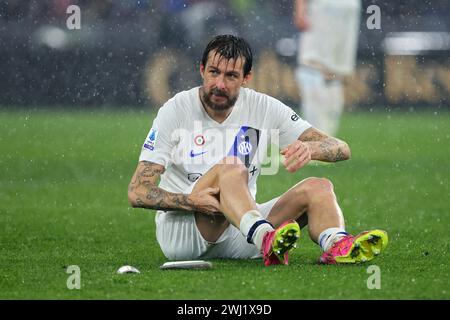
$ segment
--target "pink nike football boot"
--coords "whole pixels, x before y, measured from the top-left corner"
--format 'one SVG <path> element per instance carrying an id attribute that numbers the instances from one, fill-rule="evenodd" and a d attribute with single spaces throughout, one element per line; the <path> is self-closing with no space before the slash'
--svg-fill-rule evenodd
<path id="1" fill-rule="evenodd" d="M 262 248 L 263 254 L 263 258 L 265 266 L 283 264 L 288 266 L 288 254 L 291 249 L 296 248 L 296 244 L 300 236 L 300 228 L 297 222 L 291 220 L 285 222 L 274 230 L 266 233 L 263 238 Z"/>
<path id="2" fill-rule="evenodd" d="M 388 243 L 388 237 L 386 232 L 381 230 L 373 230 L 369 231 L 365 231 L 355 236 L 349 235 L 345 236 L 334 243 L 330 249 L 321 255 L 319 262 L 323 264 L 359 263 L 370 261 L 380 254 L 386 247 Z"/>

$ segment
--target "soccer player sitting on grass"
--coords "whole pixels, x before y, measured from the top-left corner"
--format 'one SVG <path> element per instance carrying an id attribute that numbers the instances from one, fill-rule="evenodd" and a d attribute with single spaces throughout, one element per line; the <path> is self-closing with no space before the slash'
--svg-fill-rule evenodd
<path id="1" fill-rule="evenodd" d="M 363 262 L 371 260 L 386 247 L 388 240 L 385 231 L 373 230 L 353 236 L 345 231 L 344 218 L 329 180 L 322 178 L 308 178 L 298 183 L 283 194 L 263 204 L 256 203 L 256 180 L 262 168 L 262 156 L 273 142 L 278 144 L 285 159 L 283 163 L 289 172 L 295 172 L 312 160 L 335 162 L 350 159 L 350 150 L 347 144 L 314 128 L 281 102 L 269 96 L 243 87 L 251 79 L 252 57 L 251 49 L 244 39 L 229 35 L 220 35 L 211 40 L 204 51 L 200 67 L 203 85 L 178 93 L 160 108 L 142 148 L 137 168 L 129 186 L 128 195 L 131 206 L 158 210 L 156 214 L 156 236 L 164 255 L 171 260 L 184 260 L 222 258 L 234 258 L 238 259 L 263 257 L 265 265 L 288 264 L 288 252 L 297 245 L 301 227 L 308 225 L 309 235 L 324 251 L 319 261 L 326 264 Z M 268 132 L 278 132 L 275 140 Z"/>

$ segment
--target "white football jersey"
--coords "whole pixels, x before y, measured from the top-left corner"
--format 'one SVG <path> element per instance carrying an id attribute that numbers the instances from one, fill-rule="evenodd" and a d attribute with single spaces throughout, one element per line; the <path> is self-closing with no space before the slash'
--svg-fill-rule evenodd
<path id="1" fill-rule="evenodd" d="M 207 114 L 201 102 L 199 95 L 199 87 L 178 93 L 160 108 L 142 148 L 139 161 L 148 161 L 163 165 L 167 169 L 161 177 L 159 187 L 167 191 L 186 194 L 190 193 L 195 182 L 212 167 L 226 156 L 234 156 L 239 158 L 249 170 L 249 189 L 254 198 L 256 197 L 256 181 L 262 168 L 272 165 L 279 166 L 278 157 L 276 164 L 268 164 L 268 151 L 272 144 L 283 148 L 296 140 L 311 125 L 302 119 L 290 108 L 278 100 L 269 96 L 247 88 L 241 88 L 239 96 L 228 118 L 222 123 L 218 123 Z"/>
<path id="2" fill-rule="evenodd" d="M 307 12 L 310 22 L 310 29 L 300 34 L 298 63 L 307 65 L 312 61 L 321 64 L 333 72 L 344 75 L 350 74 L 354 70 L 356 62 L 357 45 L 361 8 L 361 0 L 314 0 L 307 2 Z"/>

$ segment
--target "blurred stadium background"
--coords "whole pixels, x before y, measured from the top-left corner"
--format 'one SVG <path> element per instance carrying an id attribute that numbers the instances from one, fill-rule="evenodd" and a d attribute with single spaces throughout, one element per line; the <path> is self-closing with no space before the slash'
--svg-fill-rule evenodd
<path id="1" fill-rule="evenodd" d="M 199 84 L 198 64 L 203 48 L 211 36 L 222 33 L 238 34 L 248 39 L 255 51 L 254 79 L 250 85 L 258 90 L 275 96 L 294 107 L 298 105 L 299 95 L 294 76 L 298 34 L 292 22 L 293 1 L 231 0 L 227 1 L 175 0 L 94 0 L 44 0 L 40 1 L 10 0 L 0 2 L 0 73 L 1 77 L 0 106 L 63 106 L 69 108 L 96 106 L 159 106 L 174 93 Z M 450 39 L 450 7 L 447 0 L 423 1 L 393 1 L 363 0 L 362 5 L 357 72 L 347 82 L 347 108 L 448 108 L 450 93 L 450 66 L 449 61 Z M 66 9 L 73 3 L 81 8 L 81 30 L 68 30 Z M 373 3 L 381 8 L 381 29 L 368 29 L 366 8 Z"/>
<path id="2" fill-rule="evenodd" d="M 449 299 L 450 209 L 450 188 L 448 168 L 450 132 L 449 98 L 450 94 L 450 7 L 447 0 L 425 1 L 362 1 L 357 72 L 346 83 L 347 110 L 339 134 L 352 148 L 352 161 L 324 166 L 311 164 L 293 175 L 280 170 L 278 177 L 264 176 L 259 179 L 258 202 L 266 201 L 307 176 L 323 176 L 332 180 L 347 220 L 349 233 L 376 227 L 388 230 L 390 238 L 389 250 L 375 262 L 382 272 L 381 290 L 368 290 L 366 268 L 360 266 L 337 268 L 316 265 L 320 249 L 309 240 L 307 232 L 302 233 L 301 247 L 292 254 L 288 268 L 262 268 L 261 261 L 214 261 L 215 270 L 209 271 L 166 273 L 157 268 L 166 260 L 156 243 L 153 211 L 129 208 L 125 191 L 136 166 L 141 145 L 159 106 L 174 93 L 199 84 L 198 65 L 203 48 L 211 36 L 221 33 L 234 33 L 247 38 L 255 52 L 254 78 L 249 86 L 279 98 L 295 109 L 299 104 L 299 94 L 294 77 L 298 34 L 292 23 L 293 0 L 168 1 L 158 0 L 31 0 L 0 0 L 0 299 L 345 299 Z M 68 30 L 66 8 L 73 3 L 81 8 L 81 30 Z M 373 3 L 381 8 L 381 30 L 368 30 L 366 8 Z M 68 290 L 69 265 L 78 265 L 81 270 L 81 290 Z M 142 271 L 135 276 L 116 275 L 121 265 L 133 265 Z"/>

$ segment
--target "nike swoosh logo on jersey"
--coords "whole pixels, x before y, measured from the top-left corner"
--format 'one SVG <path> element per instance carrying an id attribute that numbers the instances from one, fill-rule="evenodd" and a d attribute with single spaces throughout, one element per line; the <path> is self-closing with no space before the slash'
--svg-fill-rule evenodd
<path id="1" fill-rule="evenodd" d="M 192 149 L 190 152 L 190 157 L 195 157 L 203 154 L 207 152 L 207 151 L 202 152 L 198 153 L 194 153 Z"/>

